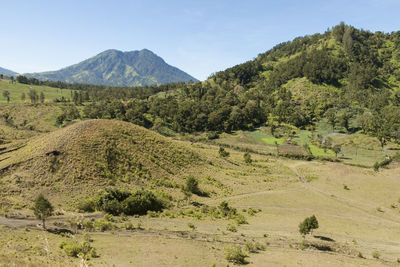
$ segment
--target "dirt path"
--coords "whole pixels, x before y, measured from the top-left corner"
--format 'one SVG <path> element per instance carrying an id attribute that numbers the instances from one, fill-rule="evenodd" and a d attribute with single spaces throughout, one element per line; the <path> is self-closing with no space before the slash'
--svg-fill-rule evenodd
<path id="1" fill-rule="evenodd" d="M 282 190 L 271 190 L 271 189 L 246 193 L 239 194 L 226 197 L 223 197 L 214 199 L 207 201 L 205 201 L 205 204 L 209 205 L 213 204 L 217 204 L 221 202 L 221 201 L 225 201 L 239 199 L 243 198 L 248 197 L 263 195 L 268 195 L 288 193 L 293 192 L 303 191 L 306 189 L 302 187 L 290 189 Z"/>
<path id="2" fill-rule="evenodd" d="M 13 228 L 21 228 L 28 227 L 37 226 L 41 225 L 41 221 L 36 219 L 30 218 L 12 218 L 0 217 L 0 225 L 1 225 Z M 93 218 L 98 219 L 104 217 L 100 215 L 86 215 L 84 216 L 60 217 L 61 218 L 50 218 L 46 220 L 46 225 L 50 225 L 49 226 L 53 223 L 58 222 L 66 222 L 71 219 L 81 218 L 88 219 Z"/>

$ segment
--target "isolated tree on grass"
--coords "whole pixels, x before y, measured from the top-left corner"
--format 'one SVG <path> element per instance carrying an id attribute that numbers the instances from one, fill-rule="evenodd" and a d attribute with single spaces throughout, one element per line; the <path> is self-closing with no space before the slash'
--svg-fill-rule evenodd
<path id="1" fill-rule="evenodd" d="M 33 209 L 35 215 L 37 219 L 42 220 L 42 223 L 43 229 L 46 229 L 45 224 L 45 220 L 52 215 L 53 211 L 53 207 L 51 203 L 41 194 L 36 198 L 35 203 Z"/>
<path id="2" fill-rule="evenodd" d="M 319 228 L 319 226 L 317 218 L 316 219 L 315 215 L 310 216 L 312 217 L 307 217 L 304 221 L 299 224 L 299 232 L 304 236 L 308 234 L 312 233 L 313 230 Z"/>

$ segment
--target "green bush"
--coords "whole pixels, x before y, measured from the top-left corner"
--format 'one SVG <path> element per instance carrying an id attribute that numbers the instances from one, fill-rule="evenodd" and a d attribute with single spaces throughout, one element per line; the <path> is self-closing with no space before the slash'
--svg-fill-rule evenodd
<path id="1" fill-rule="evenodd" d="M 200 190 L 198 186 L 198 181 L 194 176 L 190 176 L 186 178 L 185 191 L 195 194 L 197 194 L 201 191 Z"/>
<path id="2" fill-rule="evenodd" d="M 237 210 L 234 208 L 229 206 L 228 202 L 224 201 L 223 201 L 219 204 L 218 208 L 221 213 L 223 217 L 233 217 L 237 214 Z"/>
<path id="3" fill-rule="evenodd" d="M 145 215 L 149 211 L 160 211 L 164 208 L 164 204 L 150 191 L 141 190 L 136 192 L 122 202 L 123 212 L 127 215 Z"/>
<path id="4" fill-rule="evenodd" d="M 92 210 L 99 210 L 115 216 L 119 215 L 123 213 L 127 215 L 145 215 L 149 211 L 161 211 L 164 207 L 164 201 L 159 199 L 150 191 L 143 190 L 137 191 L 133 193 L 112 188 L 107 188 L 99 192 L 98 196 L 94 198 L 80 204 L 79 209 L 87 211 Z"/>
<path id="5" fill-rule="evenodd" d="M 263 250 L 261 251 L 265 250 L 265 245 L 264 245 L 261 243 L 257 242 L 253 243 L 249 241 L 248 240 L 245 244 L 245 249 L 250 253 L 258 253 L 256 252 Z"/>
<path id="6" fill-rule="evenodd" d="M 225 249 L 225 256 L 226 260 L 235 264 L 245 264 L 247 263 L 245 259 L 247 257 L 249 257 L 241 250 L 243 249 L 239 246 L 230 246 Z"/>
<path id="7" fill-rule="evenodd" d="M 95 258 L 93 257 L 98 257 L 95 248 L 92 247 L 89 242 L 85 241 L 81 243 L 75 242 L 76 241 L 71 241 L 65 242 L 67 241 L 62 241 L 59 245 L 60 248 L 69 256 L 73 257 L 77 257 L 81 255 L 86 259 Z"/>
<path id="8" fill-rule="evenodd" d="M 219 150 L 219 155 L 222 157 L 227 157 L 231 154 L 222 147 L 220 147 Z"/>
<path id="9" fill-rule="evenodd" d="M 380 253 L 377 251 L 373 251 L 372 253 L 372 257 L 376 259 L 379 259 L 380 257 Z"/>
<path id="10" fill-rule="evenodd" d="M 247 153 L 243 153 L 245 154 L 243 155 L 245 163 L 250 164 L 252 163 L 252 161 L 250 153 L 246 152 Z"/>
<path id="11" fill-rule="evenodd" d="M 218 139 L 219 137 L 219 136 L 218 132 L 213 131 L 210 131 L 209 133 L 208 131 L 207 138 L 210 140 Z"/>
<path id="12" fill-rule="evenodd" d="M 90 198 L 90 199 L 85 200 L 80 203 L 79 202 L 78 208 L 80 211 L 89 212 L 94 212 L 96 209 L 96 204 L 95 200 Z"/>
<path id="13" fill-rule="evenodd" d="M 235 225 L 233 224 L 229 224 L 226 229 L 228 230 L 226 231 L 237 232 L 237 229 Z"/>
<path id="14" fill-rule="evenodd" d="M 241 214 L 237 214 L 235 218 L 235 221 L 239 224 L 248 224 L 248 222 L 246 218 Z"/>

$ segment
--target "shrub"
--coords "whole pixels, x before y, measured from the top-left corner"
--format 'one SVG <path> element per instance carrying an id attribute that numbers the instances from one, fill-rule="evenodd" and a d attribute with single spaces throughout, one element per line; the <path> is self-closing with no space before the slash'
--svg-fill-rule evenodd
<path id="1" fill-rule="evenodd" d="M 379 259 L 380 257 L 380 255 L 378 251 L 373 251 L 372 253 L 372 257 L 376 259 Z"/>
<path id="2" fill-rule="evenodd" d="M 192 176 L 190 176 L 186 178 L 186 182 L 184 190 L 187 192 L 193 193 L 194 194 L 199 194 L 200 190 L 198 186 L 198 180 L 194 177 Z"/>
<path id="3" fill-rule="evenodd" d="M 106 212 L 107 213 L 114 215 L 118 215 L 122 213 L 123 209 L 120 202 L 116 199 L 112 199 L 112 200 L 107 201 L 103 203 L 102 208 L 102 210 Z"/>
<path id="4" fill-rule="evenodd" d="M 225 249 L 225 256 L 226 260 L 235 264 L 245 264 L 247 263 L 245 259 L 247 257 L 249 257 L 241 250 L 243 249 L 239 246 L 230 246 Z"/>
<path id="5" fill-rule="evenodd" d="M 245 163 L 250 164 L 252 163 L 252 161 L 250 153 L 246 152 L 247 153 L 243 153 L 245 154 L 243 155 Z"/>
<path id="6" fill-rule="evenodd" d="M 81 255 L 86 259 L 95 258 L 93 257 L 98 257 L 95 248 L 92 247 L 89 242 L 85 241 L 81 243 L 80 243 L 73 241 L 67 241 L 69 242 L 62 241 L 59 245 L 60 248 L 64 250 L 65 253 L 69 256 L 73 257 L 77 257 Z"/>
<path id="7" fill-rule="evenodd" d="M 94 200 L 90 198 L 90 199 L 85 200 L 80 203 L 79 202 L 78 208 L 80 211 L 89 212 L 94 212 L 96 209 L 96 204 L 95 200 Z"/>
<path id="8" fill-rule="evenodd" d="M 242 214 L 238 214 L 235 219 L 238 224 L 248 224 L 247 220 L 246 219 Z"/>
<path id="9" fill-rule="evenodd" d="M 126 222 L 124 226 L 125 229 L 128 230 L 134 230 L 135 229 L 133 224 L 131 223 L 133 222 Z"/>
<path id="10" fill-rule="evenodd" d="M 142 190 L 136 192 L 129 197 L 123 201 L 122 205 L 124 213 L 128 215 L 145 215 L 149 211 L 161 211 L 165 205 L 150 191 Z"/>
<path id="11" fill-rule="evenodd" d="M 261 243 L 257 242 L 253 243 L 248 241 L 245 244 L 245 249 L 250 253 L 256 253 L 261 250 L 265 250 L 265 246 Z"/>
<path id="12" fill-rule="evenodd" d="M 210 131 L 209 133 L 208 131 L 207 138 L 210 140 L 218 139 L 219 137 L 219 136 L 218 132 L 213 131 Z"/>
<path id="13" fill-rule="evenodd" d="M 229 224 L 226 229 L 228 230 L 226 231 L 237 232 L 237 229 L 235 225 L 231 224 Z"/>
<path id="14" fill-rule="evenodd" d="M 112 188 L 107 188 L 100 192 L 95 206 L 97 210 L 101 210 L 114 215 L 119 215 L 122 211 L 122 207 L 120 203 L 126 199 L 131 195 L 131 193 L 126 191 L 122 191 L 118 189 Z"/>
<path id="15" fill-rule="evenodd" d="M 187 226 L 193 230 L 197 229 L 196 228 L 196 226 L 194 224 L 189 222 L 188 224 L 189 225 Z"/>
<path id="16" fill-rule="evenodd" d="M 219 155 L 222 157 L 227 157 L 231 154 L 222 147 L 220 147 L 219 150 Z"/>
<path id="17" fill-rule="evenodd" d="M 99 192 L 98 196 L 94 198 L 80 204 L 79 209 L 86 210 L 86 211 L 93 210 L 100 210 L 115 216 L 123 213 L 127 215 L 145 215 L 149 211 L 160 211 L 165 207 L 164 202 L 156 197 L 151 191 L 141 190 L 137 191 L 133 193 L 112 188 L 107 188 Z"/>
<path id="18" fill-rule="evenodd" d="M 219 204 L 218 208 L 221 213 L 223 217 L 233 217 L 237 214 L 237 210 L 236 209 L 229 206 L 228 202 L 224 201 L 223 201 Z"/>

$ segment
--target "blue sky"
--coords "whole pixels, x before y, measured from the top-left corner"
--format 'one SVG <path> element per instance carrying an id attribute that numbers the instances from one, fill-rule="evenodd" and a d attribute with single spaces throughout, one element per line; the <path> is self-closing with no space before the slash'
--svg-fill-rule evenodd
<path id="1" fill-rule="evenodd" d="M 200 80 L 204 80 L 212 73 L 252 59 L 281 42 L 287 41 L 299 36 L 321 32 L 343 21 L 358 28 L 376 31 L 390 32 L 400 30 L 400 0 L 354 0 L 350 1 L 334 0 L 277 0 L 273 1 L 247 0 L 200 0 L 196 1 L 160 0 L 135 0 L 131 1 L 115 0 L 111 1 L 91 0 L 70 1 L 20 0 L 6 1 L 0 0 L 1 17 L 0 58 L 0 66 L 20 73 L 37 71 L 55 70 L 79 62 L 110 48 L 126 51 L 148 48 L 163 58 L 166 62 L 187 72 Z"/>

